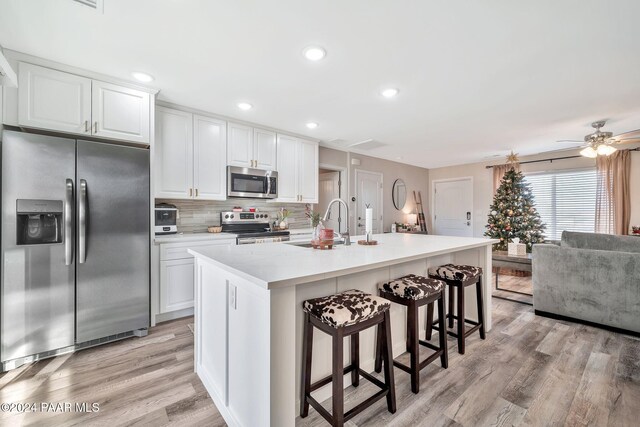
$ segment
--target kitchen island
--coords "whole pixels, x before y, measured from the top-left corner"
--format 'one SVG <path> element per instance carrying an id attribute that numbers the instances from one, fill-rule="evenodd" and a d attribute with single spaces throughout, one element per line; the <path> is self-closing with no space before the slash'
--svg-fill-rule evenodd
<path id="1" fill-rule="evenodd" d="M 451 262 L 479 266 L 490 275 L 491 269 L 491 245 L 496 240 L 443 236 L 387 234 L 373 236 L 380 243 L 375 246 L 362 246 L 354 243 L 350 246 L 338 245 L 332 250 L 324 251 L 283 243 L 250 245 L 188 250 L 195 258 L 195 370 L 228 424 L 242 426 L 293 426 L 298 413 L 302 344 L 302 301 L 350 289 L 358 289 L 374 294 L 379 283 L 408 274 L 426 275 L 428 267 Z M 327 334 L 314 333 L 312 381 L 331 373 L 331 339 Z M 405 351 L 406 315 L 404 307 L 392 305 L 391 316 L 394 358 Z M 373 328 L 360 334 L 360 364 L 366 371 L 373 371 L 375 332 Z M 483 281 L 486 331 L 491 330 L 491 280 L 489 276 Z M 330 396 L 330 384 L 313 393 L 320 401 Z M 469 319 L 477 319 L 475 305 L 467 304 L 466 314 Z M 467 301 L 474 301 L 475 289 L 467 288 Z"/>

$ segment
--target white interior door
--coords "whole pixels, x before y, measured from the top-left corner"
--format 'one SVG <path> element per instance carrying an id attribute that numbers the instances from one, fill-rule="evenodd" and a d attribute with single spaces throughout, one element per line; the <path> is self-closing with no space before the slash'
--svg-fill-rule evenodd
<path id="1" fill-rule="evenodd" d="M 355 172 L 356 198 L 356 235 L 365 235 L 365 228 L 366 210 L 367 206 L 373 209 L 373 234 L 383 233 L 383 211 L 382 206 L 383 176 L 381 173 L 357 170 Z"/>
<path id="2" fill-rule="evenodd" d="M 335 171 L 333 172 L 327 172 L 319 175 L 319 210 L 323 215 L 329 203 L 332 199 L 340 198 L 340 172 Z M 330 216 L 324 223 L 326 228 L 332 228 L 335 232 L 340 232 L 341 228 L 340 226 L 343 221 L 342 216 L 343 207 L 338 202 L 331 207 Z"/>
<path id="3" fill-rule="evenodd" d="M 464 178 L 457 180 L 453 180 L 434 182 L 434 234 L 452 236 L 473 237 L 473 224 L 472 220 L 473 204 L 473 183 L 471 178 Z"/>

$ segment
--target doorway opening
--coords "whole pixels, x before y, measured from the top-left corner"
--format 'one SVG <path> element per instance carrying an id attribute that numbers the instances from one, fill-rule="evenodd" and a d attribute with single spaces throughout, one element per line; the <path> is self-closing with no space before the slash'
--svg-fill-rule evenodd
<path id="1" fill-rule="evenodd" d="M 366 208 L 372 208 L 372 230 L 373 234 L 379 234 L 383 233 L 383 175 L 382 173 L 356 169 L 354 178 L 355 180 L 355 189 L 356 207 L 355 211 L 356 225 L 355 231 L 357 235 L 364 235 L 366 228 Z"/>
<path id="2" fill-rule="evenodd" d="M 330 165 L 321 164 L 319 168 L 319 185 L 318 204 L 315 210 L 323 216 L 331 200 L 339 198 L 346 202 L 346 169 Z M 332 206 L 327 219 L 324 223 L 325 228 L 330 228 L 339 233 L 345 232 L 347 228 L 347 223 L 346 212 L 341 204 L 337 203 Z"/>

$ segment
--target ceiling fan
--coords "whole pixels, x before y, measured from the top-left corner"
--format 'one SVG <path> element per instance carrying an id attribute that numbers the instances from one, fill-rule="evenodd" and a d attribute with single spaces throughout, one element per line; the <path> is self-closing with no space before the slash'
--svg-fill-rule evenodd
<path id="1" fill-rule="evenodd" d="M 640 129 L 620 134 L 614 136 L 612 132 L 603 131 L 599 130 L 606 124 L 606 120 L 593 122 L 591 125 L 596 131 L 585 136 L 584 141 L 578 140 L 562 140 L 556 141 L 562 143 L 568 143 L 585 142 L 584 148 L 579 152 L 582 156 L 594 158 L 600 155 L 608 156 L 614 153 L 618 149 L 612 145 L 640 142 Z"/>

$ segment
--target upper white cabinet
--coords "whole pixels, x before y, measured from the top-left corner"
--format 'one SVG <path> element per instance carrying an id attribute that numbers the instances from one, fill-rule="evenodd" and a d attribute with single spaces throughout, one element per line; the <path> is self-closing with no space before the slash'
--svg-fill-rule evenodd
<path id="1" fill-rule="evenodd" d="M 276 134 L 273 132 L 235 123 L 228 123 L 227 160 L 227 165 L 232 166 L 270 170 L 276 170 Z"/>
<path id="2" fill-rule="evenodd" d="M 188 199 L 193 197 L 193 114 L 181 111 L 156 106 L 155 162 L 154 160 L 155 192 L 157 198 L 169 198 Z"/>
<path id="3" fill-rule="evenodd" d="M 219 120 L 182 111 L 163 107 L 156 107 L 156 133 L 154 170 L 155 182 L 155 194 L 157 198 L 195 199 L 204 200 L 226 200 L 226 122 Z"/>
<path id="4" fill-rule="evenodd" d="M 319 164 L 317 143 L 290 136 L 278 134 L 277 138 L 278 192 L 278 202 L 297 203 L 318 203 L 318 172 Z"/>
<path id="5" fill-rule="evenodd" d="M 150 109 L 149 94 L 141 91 L 94 80 L 92 84 L 92 107 L 93 135 L 95 136 L 148 144 L 150 129 Z"/>
<path id="6" fill-rule="evenodd" d="M 193 154 L 195 199 L 212 200 L 226 200 L 226 147 L 227 141 L 226 122 L 204 116 L 194 115 L 193 121 L 194 125 Z"/>
<path id="7" fill-rule="evenodd" d="M 19 98 L 18 119 L 21 126 L 55 130 L 58 131 L 78 134 L 91 135 L 91 79 L 26 63 L 19 63 Z"/>
<path id="8" fill-rule="evenodd" d="M 251 127 L 235 123 L 228 123 L 227 159 L 227 165 L 232 166 L 251 168 L 254 168 L 253 143 L 253 128 Z"/>
<path id="9" fill-rule="evenodd" d="M 267 130 L 255 128 L 254 131 L 254 150 L 253 148 L 255 164 L 258 169 L 271 170 L 277 170 L 277 159 L 276 152 L 277 154 L 276 133 Z"/>
<path id="10" fill-rule="evenodd" d="M 37 128 L 145 144 L 150 143 L 150 93 L 99 81 L 60 71 L 23 62 L 19 62 L 18 122 L 20 126 Z"/>

